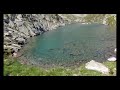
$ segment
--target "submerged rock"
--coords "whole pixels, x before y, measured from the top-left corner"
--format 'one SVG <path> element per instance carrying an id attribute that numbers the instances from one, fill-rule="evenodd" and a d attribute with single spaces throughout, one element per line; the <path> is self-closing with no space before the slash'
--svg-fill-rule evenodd
<path id="1" fill-rule="evenodd" d="M 110 61 L 116 61 L 116 57 L 111 57 L 106 60 Z"/>
<path id="2" fill-rule="evenodd" d="M 104 74 L 108 74 L 109 73 L 109 69 L 104 65 L 101 63 L 97 62 L 93 60 L 91 60 L 91 61 L 85 64 L 85 67 L 86 69 L 98 71 Z"/>

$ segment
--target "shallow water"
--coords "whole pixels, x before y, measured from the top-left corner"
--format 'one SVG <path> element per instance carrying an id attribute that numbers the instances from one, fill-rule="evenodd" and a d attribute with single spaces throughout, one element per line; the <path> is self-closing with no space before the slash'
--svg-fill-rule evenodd
<path id="1" fill-rule="evenodd" d="M 116 47 L 116 31 L 114 30 L 109 30 L 109 28 L 107 26 L 100 24 L 80 25 L 82 24 L 78 23 L 77 24 L 73 24 L 67 25 L 63 27 L 59 27 L 55 30 L 49 31 L 39 36 L 31 38 L 30 39 L 29 43 L 26 45 L 25 46 L 21 53 L 23 53 L 23 55 L 19 58 L 26 60 L 31 63 L 36 65 L 47 66 L 52 66 L 56 65 L 65 66 L 72 66 L 78 64 L 79 66 L 79 64 L 87 62 L 91 60 L 95 60 L 99 62 L 105 61 L 106 60 L 111 56 L 115 56 L 115 53 L 113 52 Z"/>

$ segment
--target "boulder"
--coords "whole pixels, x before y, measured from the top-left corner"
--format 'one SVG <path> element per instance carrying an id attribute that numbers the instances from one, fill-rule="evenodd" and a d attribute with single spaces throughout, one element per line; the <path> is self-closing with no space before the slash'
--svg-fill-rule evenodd
<path id="1" fill-rule="evenodd" d="M 116 61 L 116 57 L 111 57 L 106 60 L 110 61 Z"/>
<path id="2" fill-rule="evenodd" d="M 106 66 L 101 63 L 97 62 L 93 60 L 91 60 L 91 61 L 85 64 L 85 68 L 90 70 L 94 70 L 100 72 L 104 74 L 109 74 L 109 70 Z"/>

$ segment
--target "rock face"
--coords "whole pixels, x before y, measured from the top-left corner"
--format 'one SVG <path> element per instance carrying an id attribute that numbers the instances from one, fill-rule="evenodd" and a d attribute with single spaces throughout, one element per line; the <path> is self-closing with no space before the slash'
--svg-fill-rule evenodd
<path id="1" fill-rule="evenodd" d="M 86 69 L 98 71 L 103 73 L 104 74 L 108 74 L 109 73 L 109 69 L 104 65 L 100 63 L 93 60 L 89 61 L 91 62 L 86 63 L 85 67 Z"/>

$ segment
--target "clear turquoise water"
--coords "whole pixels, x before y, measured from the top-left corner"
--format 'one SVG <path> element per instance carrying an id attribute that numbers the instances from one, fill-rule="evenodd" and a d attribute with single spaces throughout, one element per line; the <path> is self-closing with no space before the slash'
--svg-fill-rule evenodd
<path id="1" fill-rule="evenodd" d="M 28 61 L 33 64 L 37 65 L 41 65 L 45 66 L 49 65 L 50 66 L 54 65 L 67 66 L 71 66 L 87 62 L 91 60 L 95 60 L 99 62 L 101 62 L 107 60 L 107 58 L 111 56 L 115 56 L 114 52 L 113 52 L 116 46 L 116 31 L 114 30 L 109 30 L 107 26 L 99 24 L 83 25 L 82 25 L 79 23 L 75 24 L 73 24 L 67 25 L 63 27 L 59 27 L 55 30 L 49 31 L 39 36 L 31 38 L 29 42 L 24 48 L 22 51 L 23 55 L 20 58 L 24 59 Z"/>

